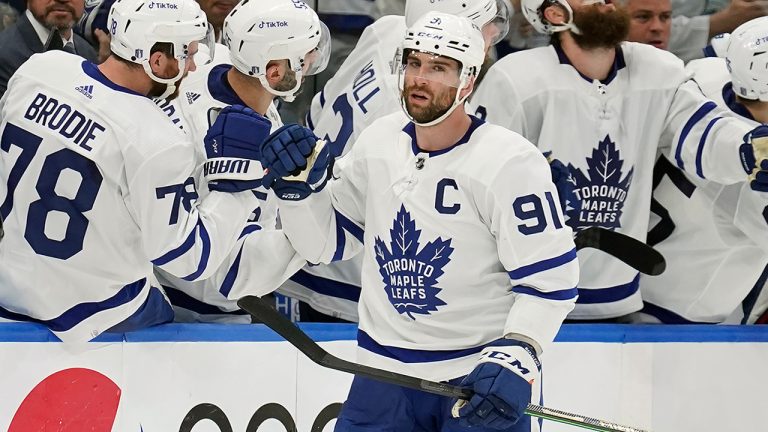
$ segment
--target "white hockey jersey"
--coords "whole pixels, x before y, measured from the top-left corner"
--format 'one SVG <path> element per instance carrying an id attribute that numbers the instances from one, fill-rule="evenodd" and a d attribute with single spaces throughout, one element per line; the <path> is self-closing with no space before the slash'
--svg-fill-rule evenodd
<path id="1" fill-rule="evenodd" d="M 198 163 L 194 146 L 148 98 L 109 81 L 94 64 L 67 53 L 57 51 L 32 56 L 14 75 L 0 104 L 1 149 L 6 153 L 0 160 L 0 197 L 6 237 L 0 243 L 0 305 L 5 311 L 45 323 L 64 341 L 87 341 L 146 307 L 147 299 L 160 293 L 152 265 L 190 281 L 209 277 L 228 256 L 258 201 L 251 193 L 211 193 L 199 199 L 193 175 Z"/>
<path id="2" fill-rule="evenodd" d="M 484 345 L 509 333 L 524 334 L 546 350 L 575 301 L 578 267 L 571 229 L 565 225 L 545 158 L 535 147 L 515 133 L 473 118 L 472 126 L 458 143 L 442 151 L 428 152 L 419 150 L 414 127 L 401 112 L 381 118 L 365 130 L 347 157 L 341 159 L 334 179 L 320 192 L 298 202 L 278 201 L 284 230 L 295 248 L 311 262 L 325 262 L 359 252 L 360 241 L 336 234 L 346 225 L 353 224 L 364 232 L 362 287 L 359 309 L 358 360 L 366 364 L 434 380 L 444 380 L 468 374 Z"/>
<path id="3" fill-rule="evenodd" d="M 354 49 L 331 79 L 327 82 L 322 91 L 313 98 L 306 120 L 307 125 L 320 137 L 326 140 L 334 156 L 338 157 L 347 154 L 364 129 L 381 116 L 401 111 L 396 76 L 392 74 L 391 63 L 406 31 L 405 17 L 401 16 L 384 16 L 366 28 Z M 363 257 L 359 255 L 347 261 L 308 266 L 293 276 L 280 288 L 280 292 L 306 302 L 320 312 L 354 322 L 358 321 L 357 304 L 361 284 L 360 277 Z M 351 225 L 344 233 L 350 236 L 358 235 Z"/>
<path id="4" fill-rule="evenodd" d="M 187 281 L 160 271 L 158 276 L 177 311 L 177 321 L 250 322 L 250 317 L 236 306 L 236 300 L 245 295 L 264 295 L 273 291 L 291 275 L 300 269 L 306 262 L 296 253 L 282 232 L 277 227 L 277 213 L 276 198 L 273 192 L 260 187 L 253 192 L 259 200 L 259 206 L 255 208 L 233 252 L 213 276 L 203 281 Z M 175 124 L 180 125 L 193 140 L 200 144 L 197 150 L 198 164 L 204 163 L 205 158 L 203 139 L 220 109 L 233 104 L 246 105 L 229 85 L 226 76 L 232 66 L 229 62 L 228 47 L 217 45 L 214 60 L 190 74 L 181 84 L 179 97 L 170 104 L 159 103 Z M 271 122 L 273 131 L 283 125 L 274 103 L 268 109 L 266 116 Z M 201 180 L 200 195 L 204 196 L 208 193 L 207 184 Z"/>
<path id="5" fill-rule="evenodd" d="M 722 185 L 679 170 L 665 156 L 661 156 L 654 167 L 654 190 L 651 210 L 655 215 L 649 228 L 648 242 L 666 257 L 667 265 L 664 274 L 654 277 L 641 276 L 640 289 L 644 304 L 642 312 L 666 323 L 722 323 L 736 309 L 742 309 L 741 304 L 754 288 L 755 298 L 765 283 L 768 274 L 765 270 L 768 263 L 768 223 L 764 215 L 768 205 L 768 194 L 753 191 L 745 184 Z M 730 76 L 724 58 L 706 58 L 690 62 L 686 68 L 694 77 L 704 95 L 757 126 L 748 110 L 736 100 L 730 81 Z M 741 315 L 750 315 L 755 301 L 748 301 Z"/>
<path id="6" fill-rule="evenodd" d="M 567 223 L 576 230 L 599 225 L 645 241 L 648 223 L 651 194 L 652 170 L 659 142 L 671 142 L 670 156 L 677 166 L 718 182 L 733 183 L 746 179 L 746 172 L 740 161 L 738 148 L 751 125 L 734 118 L 715 119 L 723 116 L 723 110 L 703 97 L 684 69 L 681 61 L 670 54 L 647 45 L 628 42 L 617 48 L 615 61 L 609 76 L 603 81 L 587 79 L 576 70 L 559 47 L 551 46 L 510 54 L 492 66 L 471 101 L 472 111 L 489 121 L 519 132 L 544 151 L 550 151 L 569 168 L 575 193 L 568 197 Z M 576 319 L 599 319 L 617 317 L 639 310 L 642 306 L 637 271 L 599 250 L 585 249 L 578 252 L 581 269 L 578 303 L 570 317 Z"/>

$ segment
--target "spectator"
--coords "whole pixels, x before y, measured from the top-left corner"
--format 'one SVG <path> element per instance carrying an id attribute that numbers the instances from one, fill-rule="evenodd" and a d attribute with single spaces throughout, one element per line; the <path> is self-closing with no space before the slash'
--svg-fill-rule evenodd
<path id="1" fill-rule="evenodd" d="M 13 7 L 6 3 L 0 3 L 0 32 L 7 28 L 13 25 L 17 20 L 19 14 Z"/>
<path id="2" fill-rule="evenodd" d="M 0 33 L 0 46 L 4 48 L 0 52 L 0 96 L 5 93 L 9 79 L 20 65 L 35 53 L 40 53 L 55 47 L 77 54 L 91 61 L 97 61 L 97 53 L 83 38 L 75 34 L 72 29 L 75 24 L 81 17 L 84 11 L 84 0 L 28 0 L 27 9 L 14 26 Z"/>

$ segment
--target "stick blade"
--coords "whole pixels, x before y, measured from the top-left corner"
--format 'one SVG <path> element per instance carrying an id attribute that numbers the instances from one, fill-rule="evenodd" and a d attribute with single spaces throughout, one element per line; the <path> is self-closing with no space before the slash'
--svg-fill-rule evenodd
<path id="1" fill-rule="evenodd" d="M 630 236 L 599 227 L 591 227 L 577 233 L 575 240 L 577 249 L 594 248 L 613 256 L 641 273 L 653 276 L 662 274 L 666 267 L 666 262 L 662 254 L 652 247 Z"/>

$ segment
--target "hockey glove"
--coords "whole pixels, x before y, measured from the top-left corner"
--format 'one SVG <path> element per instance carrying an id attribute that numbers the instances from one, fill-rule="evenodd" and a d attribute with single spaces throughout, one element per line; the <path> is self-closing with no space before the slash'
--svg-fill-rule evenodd
<path id="1" fill-rule="evenodd" d="M 570 180 L 570 173 L 568 169 L 560 160 L 553 158 L 545 153 L 545 155 L 550 163 L 550 169 L 553 183 L 555 184 L 558 194 L 562 212 L 565 213 L 567 209 L 567 200 L 570 195 L 573 194 L 573 184 Z"/>
<path id="2" fill-rule="evenodd" d="M 204 177 L 208 182 L 210 190 L 229 192 L 236 192 L 254 189 L 260 186 L 264 171 L 260 162 L 261 155 L 260 146 L 269 135 L 271 123 L 268 119 L 249 108 L 238 105 L 234 105 L 225 108 L 221 111 L 213 124 L 209 129 L 204 139 L 205 150 L 208 158 L 204 165 Z"/>
<path id="3" fill-rule="evenodd" d="M 272 134 L 262 145 L 262 162 L 267 169 L 267 173 L 264 178 L 264 187 L 273 189 L 278 197 L 284 200 L 301 200 L 309 196 L 312 192 L 321 190 L 326 184 L 333 161 L 328 147 L 313 134 L 311 130 L 296 124 L 283 126 Z"/>
<path id="4" fill-rule="evenodd" d="M 458 400 L 453 407 L 453 416 L 461 418 L 460 423 L 465 427 L 480 426 L 496 430 L 506 430 L 519 421 L 532 398 L 532 385 L 539 380 L 541 366 L 533 348 L 529 344 L 512 339 L 499 339 L 485 347 L 475 368 L 462 382 L 462 386 L 471 388 L 475 393 L 469 401 Z"/>
<path id="5" fill-rule="evenodd" d="M 740 147 L 740 156 L 743 167 L 749 175 L 748 179 L 750 187 L 754 190 L 764 192 L 768 192 L 768 126 L 760 125 L 748 133 L 744 138 L 744 143 Z"/>

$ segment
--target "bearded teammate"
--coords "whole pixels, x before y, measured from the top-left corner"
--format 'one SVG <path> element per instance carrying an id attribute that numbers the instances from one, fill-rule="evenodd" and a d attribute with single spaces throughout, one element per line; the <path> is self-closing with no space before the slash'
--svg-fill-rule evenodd
<path id="1" fill-rule="evenodd" d="M 640 286 L 644 307 L 636 317 L 642 322 L 687 323 L 723 323 L 735 309 L 744 322 L 755 322 L 765 307 L 755 309 L 756 301 L 766 282 L 768 258 L 768 223 L 764 215 L 768 200 L 765 193 L 756 193 L 743 183 L 724 186 L 678 169 L 665 157 L 661 156 L 654 168 L 654 190 L 651 210 L 657 216 L 651 222 L 648 239 L 666 258 L 667 266 L 665 273 L 657 277 L 641 277 Z M 768 38 L 768 18 L 759 18 L 742 25 L 731 34 L 721 35 L 712 42 L 724 58 L 708 58 L 691 61 L 687 66 L 703 94 L 755 126 L 768 121 L 768 56 L 758 41 Z"/>
<path id="2" fill-rule="evenodd" d="M 462 382 L 477 393 L 466 405 L 456 405 L 460 419 L 451 418 L 453 400 L 356 377 L 336 424 L 336 431 L 393 430 L 458 431 L 470 426 L 476 431 L 503 430 L 511 431 L 538 430 L 538 424 L 522 414 L 528 402 L 538 399 L 540 388 L 538 355 L 548 347 L 575 301 L 578 269 L 572 232 L 564 222 L 547 162 L 539 150 L 517 134 L 470 116 L 463 109 L 484 59 L 483 38 L 478 27 L 465 18 L 430 11 L 407 30 L 399 59 L 399 85 L 404 112 L 384 116 L 366 129 L 327 183 L 330 154 L 326 145 L 308 163 L 304 156 L 313 153 L 316 137 L 307 129 L 295 125 L 269 137 L 262 148 L 263 162 L 270 172 L 265 177 L 277 195 L 284 231 L 298 251 L 311 262 L 326 262 L 358 252 L 364 253 L 357 360 L 368 365 L 438 381 Z M 336 234 L 347 225 L 353 225 L 363 232 L 363 247 Z M 304 165 L 305 182 L 287 179 L 283 176 Z"/>
<path id="3" fill-rule="evenodd" d="M 601 2 L 574 0 L 523 0 L 522 9 L 528 20 L 540 32 L 552 34 L 554 45 L 511 54 L 494 64 L 471 101 L 471 110 L 489 121 L 518 132 L 567 165 L 573 186 L 566 213 L 569 225 L 577 231 L 595 225 L 615 230 L 644 241 L 648 225 L 653 165 L 659 142 L 672 143 L 671 156 L 677 166 L 722 183 L 743 182 L 754 168 L 754 158 L 751 143 L 753 125 L 735 118 L 721 118 L 724 111 L 702 96 L 683 68 L 682 62 L 671 54 L 647 45 L 624 42 L 630 23 L 625 11 Z M 638 272 L 598 250 L 584 249 L 579 252 L 581 275 L 577 305 L 570 319 L 609 319 L 626 315 L 641 308 Z M 757 130 L 754 138 L 766 134 Z"/>
<path id="4" fill-rule="evenodd" d="M 144 0 L 121 0 L 110 10 L 112 56 L 99 66 L 67 53 L 54 52 L 32 56 L 12 77 L 5 97 L 0 101 L 0 147 L 6 154 L 0 160 L 0 177 L 3 183 L 0 211 L 6 230 L 0 249 L 3 264 L 0 268 L 0 316 L 43 323 L 64 341 L 86 341 L 105 331 L 128 331 L 172 320 L 173 313 L 152 273 L 153 265 L 190 281 L 209 276 L 229 254 L 258 201 L 249 190 L 212 191 L 206 197 L 197 198 L 193 176 L 199 162 L 193 152 L 201 145 L 185 138 L 147 96 L 172 97 L 185 74 L 195 69 L 194 55 L 209 32 L 205 16 L 193 0 L 167 0 L 165 8 L 149 8 Z M 268 124 L 241 108 L 224 111 L 205 140 L 208 164 L 226 159 L 241 167 L 260 166 L 257 143 L 268 135 Z M 262 172 L 243 170 L 243 180 Z"/>
<path id="5" fill-rule="evenodd" d="M 364 129 L 380 117 L 400 110 L 397 86 L 397 78 L 392 71 L 392 62 L 406 29 L 427 12 L 432 10 L 469 18 L 482 29 L 485 42 L 485 51 L 504 38 L 507 32 L 511 9 L 505 0 L 482 0 L 471 2 L 459 0 L 445 0 L 438 2 L 423 0 L 407 0 L 405 7 L 405 16 L 384 16 L 366 28 L 352 51 L 333 77 L 313 99 L 306 121 L 309 128 L 329 143 L 332 156 L 338 157 L 347 153 Z M 357 321 L 357 301 L 359 297 L 361 261 L 360 256 L 346 261 L 336 262 L 330 265 L 307 266 L 294 275 L 281 287 L 280 292 L 308 303 L 312 308 L 325 314 L 351 321 Z M 354 237 L 360 234 L 350 226 L 344 235 Z"/>
<path id="6" fill-rule="evenodd" d="M 278 97 L 291 101 L 299 91 L 304 78 L 323 70 L 327 64 L 330 50 L 330 37 L 328 31 L 315 12 L 303 3 L 290 0 L 261 0 L 239 3 L 224 21 L 223 40 L 227 46 L 222 50 L 216 50 L 214 62 L 201 68 L 187 78 L 181 88 L 181 95 L 172 105 L 179 124 L 195 139 L 206 135 L 219 110 L 229 105 L 245 105 L 269 120 L 273 132 L 283 125 L 272 100 Z M 273 193 L 264 189 L 259 179 L 251 184 L 260 202 L 232 254 L 212 277 L 204 281 L 189 282 L 159 271 L 159 277 L 177 310 L 177 321 L 250 321 L 249 317 L 237 307 L 235 300 L 247 294 L 263 295 L 271 292 L 306 263 L 299 257 L 277 225 L 276 203 Z M 201 197 L 208 193 L 202 187 Z M 203 149 L 197 150 L 201 158 Z"/>

